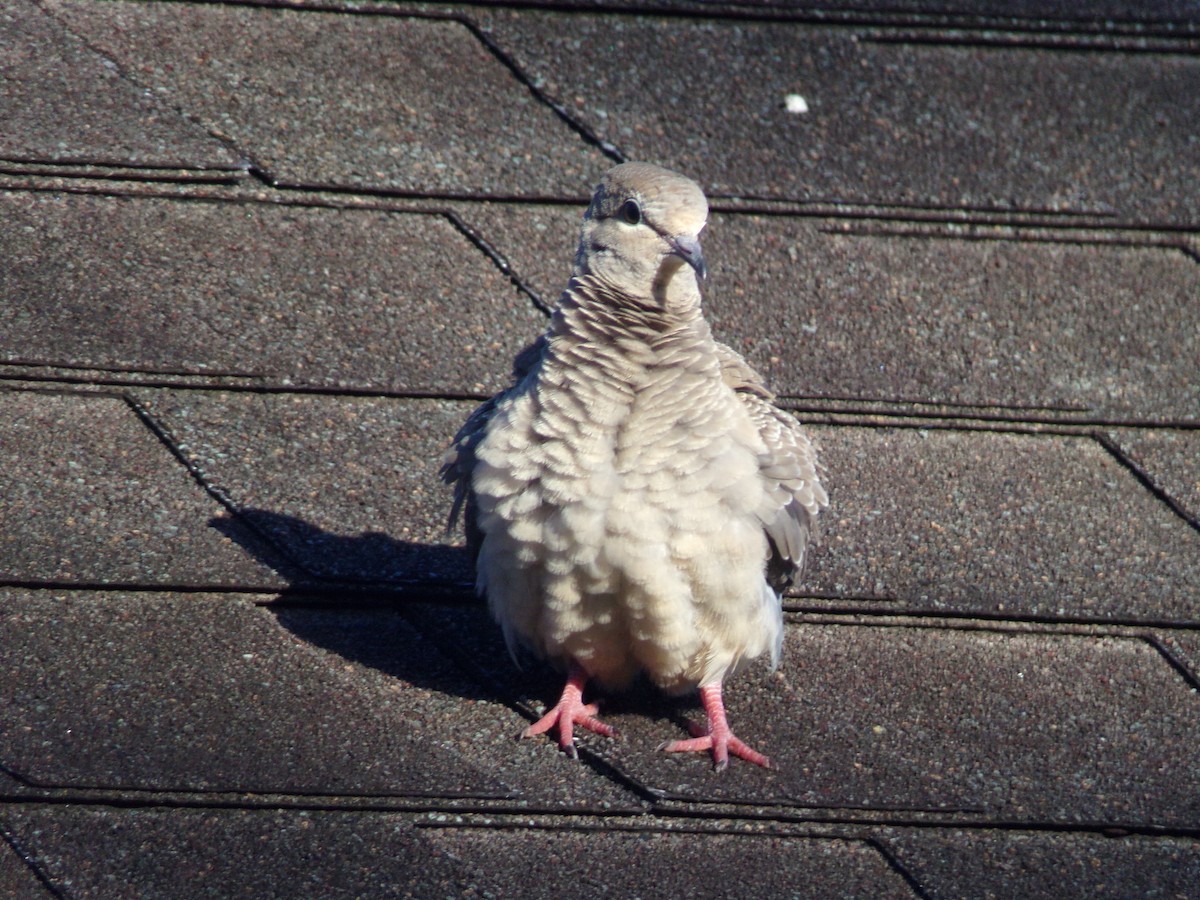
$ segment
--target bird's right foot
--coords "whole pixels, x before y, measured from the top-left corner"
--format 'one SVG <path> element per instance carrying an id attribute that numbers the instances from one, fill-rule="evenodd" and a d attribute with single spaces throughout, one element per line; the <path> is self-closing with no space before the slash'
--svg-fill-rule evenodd
<path id="1" fill-rule="evenodd" d="M 608 737 L 616 736 L 616 729 L 594 717 L 598 711 L 598 704 L 584 704 L 582 700 L 584 686 L 588 675 L 578 665 L 572 665 L 568 679 L 558 703 L 536 722 L 525 729 L 519 737 L 525 738 L 545 733 L 554 728 L 558 730 L 558 742 L 560 749 L 573 759 L 578 756 L 574 743 L 574 727 L 578 726 Z"/>

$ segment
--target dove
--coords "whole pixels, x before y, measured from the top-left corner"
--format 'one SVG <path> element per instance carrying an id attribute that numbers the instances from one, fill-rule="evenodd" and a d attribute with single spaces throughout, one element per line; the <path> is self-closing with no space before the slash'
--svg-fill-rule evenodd
<path id="1" fill-rule="evenodd" d="M 556 732 L 560 748 L 574 757 L 576 727 L 613 737 L 615 729 L 599 719 L 598 704 L 583 702 L 588 683 L 619 691 L 641 673 L 668 694 L 698 691 L 708 724 L 692 727 L 692 737 L 662 744 L 666 752 L 708 751 L 717 770 L 725 769 L 731 755 L 768 768 L 771 760 L 732 733 L 724 707 L 722 683 L 749 661 L 765 656 L 777 666 L 784 634 L 780 596 L 799 574 L 827 494 L 820 483 L 814 448 L 794 417 L 775 406 L 763 379 L 735 351 L 715 340 L 703 315 L 699 286 L 707 271 L 699 236 L 707 221 L 708 203 L 700 187 L 688 177 L 648 163 L 628 162 L 605 173 L 585 214 L 573 271 L 547 328 L 514 362 L 512 386 L 481 405 L 458 432 L 445 456 L 441 477 L 455 488 L 450 524 L 464 512 L 468 546 L 475 557 L 476 583 L 515 658 L 527 651 L 560 667 L 568 675 L 560 700 L 521 736 Z"/>

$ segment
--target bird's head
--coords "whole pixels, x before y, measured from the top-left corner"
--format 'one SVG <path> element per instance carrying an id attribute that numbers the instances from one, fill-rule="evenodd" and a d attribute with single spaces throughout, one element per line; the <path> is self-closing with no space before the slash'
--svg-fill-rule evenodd
<path id="1" fill-rule="evenodd" d="M 575 267 L 576 274 L 592 276 L 628 298 L 661 308 L 693 306 L 699 302 L 698 281 L 704 279 L 707 271 L 698 236 L 706 224 L 708 205 L 702 190 L 694 181 L 670 170 L 646 163 L 632 162 L 616 166 L 605 174 L 594 195 L 585 217 Z"/>

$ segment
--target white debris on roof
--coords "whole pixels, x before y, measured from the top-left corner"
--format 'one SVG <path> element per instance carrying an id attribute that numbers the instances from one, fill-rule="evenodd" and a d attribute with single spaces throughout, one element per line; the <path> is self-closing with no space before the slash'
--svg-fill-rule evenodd
<path id="1" fill-rule="evenodd" d="M 788 113 L 797 114 L 805 114 L 810 110 L 807 101 L 804 96 L 794 93 L 786 94 L 784 99 L 785 109 Z"/>

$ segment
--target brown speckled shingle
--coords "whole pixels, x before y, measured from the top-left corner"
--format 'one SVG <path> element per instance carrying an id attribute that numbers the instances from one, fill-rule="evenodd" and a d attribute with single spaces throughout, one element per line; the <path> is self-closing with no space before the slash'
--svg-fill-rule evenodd
<path id="1" fill-rule="evenodd" d="M 221 5 L 164 6 L 120 2 L 108 4 L 54 0 L 52 7 L 65 22 L 131 71 L 138 82 L 245 152 L 274 179 L 284 183 L 376 189 L 418 193 L 552 196 L 584 190 L 594 171 L 610 162 L 532 93 L 465 23 L 448 19 L 340 15 L 319 10 L 245 9 Z M 469 72 L 469 86 L 456 80 Z"/>
<path id="2" fill-rule="evenodd" d="M 0 273 L 0 291 L 9 299 L 0 315 L 0 357 L 103 368 L 134 367 L 154 371 L 229 372 L 255 383 L 436 391 L 495 390 L 507 384 L 511 357 L 544 328 L 543 317 L 494 265 L 443 216 L 278 206 L 268 204 L 190 203 L 159 199 L 105 200 L 92 196 L 0 193 L 0 237 L 10 254 Z"/>
<path id="3" fill-rule="evenodd" d="M 155 95 L 146 92 L 128 78 L 115 63 L 66 28 L 33 0 L 6 0 L 0 7 L 0 31 L 4 36 L 4 52 L 0 57 L 0 122 L 0 159 L 38 164 L 101 164 L 133 167 L 236 171 L 245 163 L 235 151 Z"/>
<path id="4" fill-rule="evenodd" d="M 0 494 L 3 498 L 3 514 L 0 518 L 0 578 L 6 581 L 172 585 L 260 585 L 269 590 L 285 582 L 208 524 L 225 510 L 205 493 L 121 399 L 110 397 L 73 397 L 26 391 L 0 391 L 0 412 L 5 428 L 0 445 Z"/>
<path id="5" fill-rule="evenodd" d="M 665 0 L 617 9 L 607 0 L 553 0 L 549 9 L 486 3 L 309 9 L 85 0 L 0 0 L 0 522 L 0 895 L 506 896 L 523 894 L 910 897 L 1182 897 L 1194 895 L 1200 849 L 1197 442 L 1197 29 L 1191 0 L 1070 4 L 1053 0 L 858 0 L 760 5 Z M 611 162 L 587 131 L 632 156 L 680 168 L 718 198 L 703 244 L 711 269 L 704 295 L 718 334 L 765 372 L 819 440 L 833 503 L 809 570 L 787 602 L 785 659 L 777 674 L 752 666 L 725 691 L 733 728 L 779 763 L 771 772 L 658 752 L 701 716 L 696 702 L 643 688 L 599 700 L 621 737 L 581 736 L 577 762 L 546 741 L 514 739 L 562 686 L 557 672 L 512 661 L 471 580 L 462 538 L 441 533 L 450 498 L 436 477 L 439 454 L 478 396 L 506 385 L 513 354 L 546 326 L 543 314 L 451 216 L 479 234 L 529 290 L 553 304 L 566 281 L 586 197 Z M 803 95 L 808 113 L 786 112 L 789 93 Z"/>
<path id="6" fill-rule="evenodd" d="M 1191 56 L 1058 53 L 1018 46 L 973 46 L 971 41 L 890 40 L 887 31 L 731 20 L 497 11 L 483 19 L 498 41 L 546 90 L 628 157 L 682 169 L 717 196 L 894 205 L 908 208 L 1087 215 L 1124 221 L 1196 224 L 1200 215 L 1190 186 L 1200 177 L 1190 124 L 1200 115 L 1200 65 Z M 784 98 L 793 93 L 806 97 L 808 113 L 787 113 Z"/>

